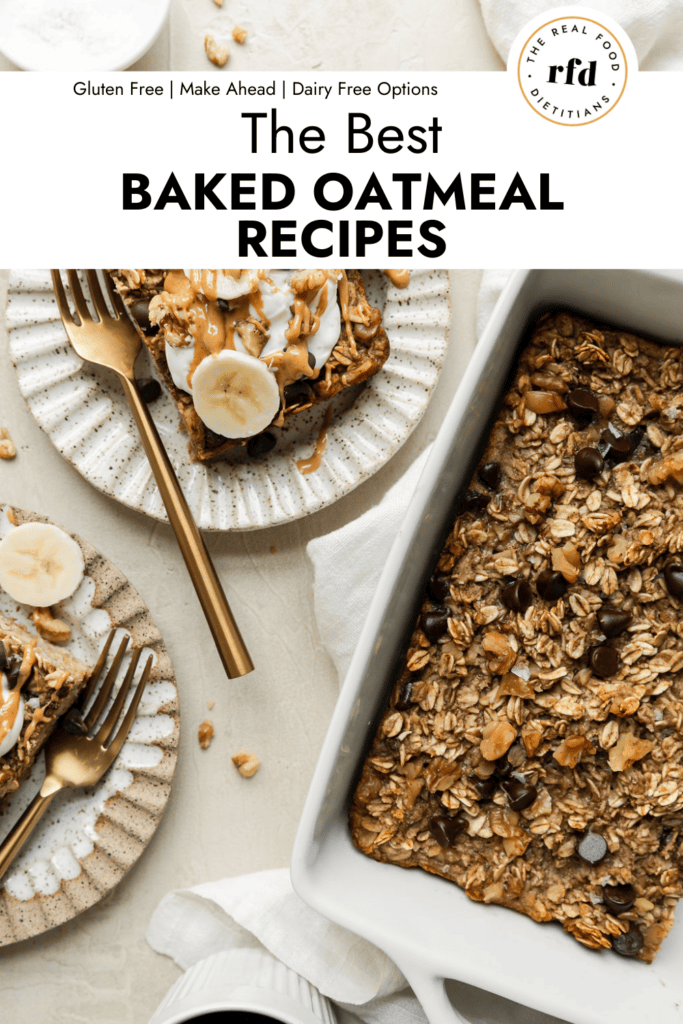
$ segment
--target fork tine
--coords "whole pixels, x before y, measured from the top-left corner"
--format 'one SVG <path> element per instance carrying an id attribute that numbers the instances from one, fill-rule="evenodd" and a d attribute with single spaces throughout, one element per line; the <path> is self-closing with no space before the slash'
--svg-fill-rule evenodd
<path id="1" fill-rule="evenodd" d="M 62 319 L 66 324 L 74 324 L 73 318 L 66 295 L 59 270 L 52 269 L 51 275 L 59 312 Z"/>
<path id="2" fill-rule="evenodd" d="M 114 701 L 104 721 L 94 737 L 95 741 L 103 745 L 107 742 L 120 715 L 136 671 L 143 650 L 139 648 L 133 655 L 124 680 Z"/>
<path id="3" fill-rule="evenodd" d="M 126 634 L 115 655 L 111 666 L 103 683 L 92 707 L 83 721 L 87 731 L 91 730 L 95 724 L 102 710 L 112 691 L 120 667 L 121 661 L 127 648 L 129 639 Z"/>
<path id="4" fill-rule="evenodd" d="M 108 295 L 119 318 L 124 317 L 124 320 L 128 315 L 125 304 L 118 291 L 114 288 L 110 279 L 109 280 L 109 275 L 105 275 L 105 283 Z"/>
<path id="5" fill-rule="evenodd" d="M 100 321 L 111 319 L 111 314 L 104 298 L 96 270 L 92 269 L 86 269 L 86 275 L 91 297 Z"/>
<path id="6" fill-rule="evenodd" d="M 105 663 L 117 629 L 112 629 L 109 634 L 88 682 L 79 699 L 79 707 L 84 710 L 93 695 L 96 686 Z"/>
<path id="7" fill-rule="evenodd" d="M 67 272 L 68 281 L 77 312 L 82 324 L 92 320 L 76 270 L 70 269 Z"/>
<path id="8" fill-rule="evenodd" d="M 154 658 L 150 655 L 146 663 L 141 677 L 128 709 L 116 735 L 107 749 L 108 752 L 112 758 L 116 757 L 120 751 L 129 733 L 137 712 L 145 687 L 150 675 Z"/>

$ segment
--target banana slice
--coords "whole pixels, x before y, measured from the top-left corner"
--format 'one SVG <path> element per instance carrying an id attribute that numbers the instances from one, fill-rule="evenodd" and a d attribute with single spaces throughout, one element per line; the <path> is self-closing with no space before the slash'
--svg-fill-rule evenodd
<path id="1" fill-rule="evenodd" d="M 0 586 L 16 601 L 36 607 L 49 607 L 73 594 L 83 578 L 85 566 L 81 548 L 66 532 L 51 524 L 25 523 L 10 531 L 0 542 Z"/>
<path id="2" fill-rule="evenodd" d="M 235 350 L 224 350 L 217 354 L 205 357 L 196 368 L 192 380 L 193 400 L 197 414 L 209 429 L 222 436 L 233 439 L 251 437 L 265 429 L 275 417 L 279 409 L 280 397 L 275 375 L 262 360 Z"/>

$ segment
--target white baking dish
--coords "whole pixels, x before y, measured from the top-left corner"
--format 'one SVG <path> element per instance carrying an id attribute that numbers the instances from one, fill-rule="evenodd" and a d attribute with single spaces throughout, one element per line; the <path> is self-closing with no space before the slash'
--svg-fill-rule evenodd
<path id="1" fill-rule="evenodd" d="M 381 864 L 357 852 L 351 841 L 347 817 L 352 788 L 415 620 L 421 596 L 449 522 L 453 498 L 468 479 L 527 326 L 546 308 L 564 306 L 669 342 L 683 338 L 683 281 L 671 272 L 581 271 L 517 271 L 502 294 L 442 426 L 384 570 L 327 735 L 299 827 L 292 860 L 292 879 L 299 894 L 319 912 L 378 945 L 398 964 L 414 988 L 432 1024 L 462 1020 L 449 998 L 446 979 L 457 979 L 578 1024 L 672 1024 L 683 1021 L 683 913 L 652 966 L 583 948 L 556 925 L 540 925 L 505 908 L 472 903 L 457 886 L 421 870 Z"/>

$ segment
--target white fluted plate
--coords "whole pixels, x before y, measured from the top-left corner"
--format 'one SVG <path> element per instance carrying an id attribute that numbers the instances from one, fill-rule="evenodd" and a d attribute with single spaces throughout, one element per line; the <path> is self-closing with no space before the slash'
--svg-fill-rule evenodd
<path id="1" fill-rule="evenodd" d="M 380 271 L 363 272 L 370 301 L 381 308 L 391 350 L 384 368 L 368 382 L 333 399 L 334 411 L 320 468 L 304 476 L 295 464 L 313 453 L 327 406 L 324 402 L 292 418 L 278 433 L 277 447 L 266 456 L 250 460 L 243 450 L 233 452 L 224 460 L 210 464 L 196 464 L 189 459 L 187 435 L 179 431 L 179 415 L 167 390 L 150 407 L 197 524 L 204 530 L 251 530 L 291 521 L 333 503 L 381 468 L 408 438 L 427 408 L 445 354 L 450 320 L 450 286 L 446 270 L 412 270 L 409 288 L 397 290 Z M 113 375 L 83 362 L 68 345 L 59 317 L 48 271 L 11 271 L 7 311 L 11 355 L 21 392 L 37 421 L 58 449 L 94 486 L 128 506 L 165 522 L 166 514 L 124 395 Z M 153 377 L 152 361 L 145 350 L 138 364 L 138 378 Z"/>
<path id="2" fill-rule="evenodd" d="M 117 628 L 114 650 L 126 632 L 136 646 L 144 647 L 134 684 L 151 652 L 155 661 L 127 741 L 102 781 L 89 789 L 68 789 L 57 795 L 22 851 L 0 882 L 0 947 L 40 934 L 76 916 L 108 894 L 124 877 L 148 845 L 166 807 L 176 765 L 179 726 L 178 699 L 173 670 L 163 640 L 140 596 L 115 566 L 82 539 L 72 534 L 84 553 L 85 577 L 73 596 L 56 606 L 57 616 L 71 625 L 72 637 L 63 647 L 88 664 L 94 665 L 111 628 Z M 0 819 L 0 842 L 42 785 L 45 771 L 42 753 L 28 778 L 13 796 Z M 7 513 L 18 523 L 49 521 L 40 516 L 0 504 L 0 538 L 15 527 Z M 33 629 L 28 606 L 19 605 L 0 589 L 0 612 Z M 125 671 L 131 656 L 127 653 L 122 666 Z"/>

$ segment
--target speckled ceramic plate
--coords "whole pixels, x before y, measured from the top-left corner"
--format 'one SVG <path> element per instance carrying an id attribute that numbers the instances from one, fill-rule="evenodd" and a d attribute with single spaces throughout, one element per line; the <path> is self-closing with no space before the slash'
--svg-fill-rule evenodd
<path id="1" fill-rule="evenodd" d="M 205 530 L 246 530 L 276 525 L 314 512 L 343 496 L 382 467 L 407 439 L 425 411 L 435 385 L 445 351 L 450 320 L 449 273 L 428 269 L 412 271 L 409 288 L 399 291 L 379 272 L 363 273 L 370 300 L 381 308 L 392 351 L 383 369 L 365 385 L 337 396 L 320 468 L 304 476 L 295 463 L 313 453 L 326 409 L 326 402 L 294 417 L 278 434 L 278 444 L 270 455 L 254 460 L 237 451 L 221 462 L 207 465 L 190 462 L 187 436 L 178 430 L 179 417 L 171 397 L 165 392 L 150 408 L 198 525 Z M 8 306 L 10 349 L 20 389 L 36 419 L 58 449 L 95 487 L 133 508 L 163 521 L 167 516 L 123 394 L 113 376 L 82 362 L 66 341 L 47 271 L 13 271 L 10 278 Z M 138 377 L 154 377 L 148 353 L 143 353 L 138 364 Z"/>
<path id="2" fill-rule="evenodd" d="M 56 606 L 58 616 L 71 626 L 72 638 L 63 646 L 87 663 L 93 665 L 112 626 L 129 635 L 136 646 L 142 646 L 154 656 L 154 666 L 127 741 L 103 781 L 89 789 L 67 790 L 58 794 L 25 847 L 0 883 L 0 945 L 7 945 L 41 933 L 72 918 L 100 900 L 121 881 L 149 843 L 166 806 L 175 769 L 179 727 L 177 694 L 172 667 L 164 643 L 145 605 L 133 587 L 109 561 L 79 537 L 74 537 L 83 550 L 86 567 L 84 580 L 72 597 Z M 44 774 L 44 758 L 40 756 L 30 776 L 13 797 L 0 819 L 1 840 L 40 788 Z M 0 589 L 0 611 L 33 629 L 27 607 L 18 605 Z M 47 522 L 44 518 L 18 509 L 10 509 L 17 524 L 30 521 Z M 0 505 L 0 538 L 14 527 L 7 515 L 9 506 Z M 138 675 L 146 660 L 143 653 Z"/>

